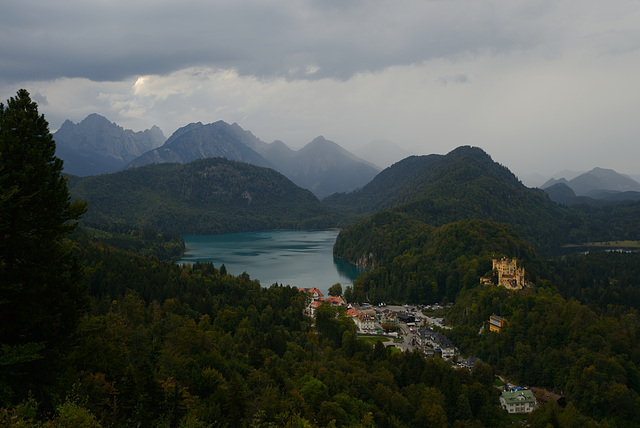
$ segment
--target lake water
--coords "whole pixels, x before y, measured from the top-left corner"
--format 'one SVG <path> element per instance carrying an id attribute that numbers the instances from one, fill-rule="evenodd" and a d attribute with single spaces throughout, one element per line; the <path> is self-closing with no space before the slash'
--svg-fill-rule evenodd
<path id="1" fill-rule="evenodd" d="M 262 286 L 269 286 L 275 283 L 305 288 L 316 287 L 325 294 L 330 286 L 340 282 L 344 288 L 352 283 L 362 271 L 352 264 L 333 257 L 333 246 L 338 234 L 338 230 L 322 230 L 320 231 L 268 231 L 213 235 L 183 236 L 187 250 L 178 263 L 193 263 L 197 261 L 212 262 L 217 269 L 224 264 L 229 274 L 239 275 L 246 271 L 252 279 L 259 280 Z"/>

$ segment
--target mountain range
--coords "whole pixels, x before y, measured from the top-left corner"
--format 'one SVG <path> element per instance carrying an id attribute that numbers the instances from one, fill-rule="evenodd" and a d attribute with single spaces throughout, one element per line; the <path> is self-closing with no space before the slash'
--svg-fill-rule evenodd
<path id="1" fill-rule="evenodd" d="M 311 190 L 319 199 L 335 192 L 350 192 L 367 184 L 381 170 L 377 166 L 361 159 L 324 137 L 318 137 L 301 149 L 296 151 L 277 140 L 270 144 L 262 141 L 236 123 L 230 125 L 223 121 L 207 124 L 191 123 L 175 131 L 165 142 L 162 137 L 145 146 L 133 144 L 124 145 L 121 141 L 132 141 L 132 135 L 158 135 L 159 128 L 155 127 L 139 134 L 121 128 L 95 113 L 77 125 L 67 121 L 54 136 L 58 146 L 58 156 L 65 160 L 65 172 L 82 176 L 113 172 L 121 169 L 161 163 L 188 163 L 197 159 L 219 157 L 274 169 L 280 172 L 301 187 Z"/>
<path id="2" fill-rule="evenodd" d="M 587 172 L 579 175 L 569 180 L 562 178 L 549 180 L 541 186 L 547 193 L 554 202 L 570 205 L 582 203 L 593 204 L 597 204 L 606 201 L 640 200 L 640 184 L 628 176 L 618 173 L 614 170 L 601 168 L 597 167 Z"/>
<path id="3" fill-rule="evenodd" d="M 56 145 L 56 155 L 64 161 L 64 173 L 82 176 L 101 174 L 114 172 L 125 168 L 132 160 L 146 152 L 162 145 L 166 139 L 161 130 L 156 126 L 141 132 L 126 130 L 98 114 L 91 114 L 82 121 L 76 124 L 67 119 L 53 135 Z"/>

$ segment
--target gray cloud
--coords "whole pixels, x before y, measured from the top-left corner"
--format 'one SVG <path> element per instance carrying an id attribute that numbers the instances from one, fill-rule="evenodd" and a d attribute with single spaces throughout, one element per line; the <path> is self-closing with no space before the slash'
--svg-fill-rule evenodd
<path id="1" fill-rule="evenodd" d="M 265 141 L 280 139 L 297 148 L 321 134 L 351 150 L 374 140 L 388 139 L 417 153 L 445 153 L 461 144 L 477 145 L 514 171 L 543 171 L 549 175 L 563 169 L 587 170 L 597 165 L 637 175 L 640 93 L 636 78 L 640 73 L 640 0 L 524 0 L 520 1 L 486 0 L 216 0 L 120 0 L 98 1 L 74 0 L 0 0 L 0 102 L 14 95 L 17 88 L 28 88 L 54 130 L 67 118 L 77 122 L 95 111 L 126 128 L 141 130 L 157 124 L 167 135 L 189 122 L 235 121 Z"/>
<path id="2" fill-rule="evenodd" d="M 446 57 L 486 50 L 498 52 L 532 48 L 549 37 L 536 23 L 549 12 L 550 2 L 520 10 L 503 2 L 427 1 L 388 2 L 384 1 L 299 2 L 295 1 L 240 1 L 234 2 L 114 0 L 107 2 L 64 0 L 54 2 L 6 1 L 0 19 L 0 57 L 11 59 L 0 62 L 0 77 L 6 81 L 51 79 L 61 77 L 82 77 L 97 81 L 115 81 L 139 74 L 162 74 L 196 65 L 236 68 L 242 75 L 273 76 L 313 79 L 325 77 L 347 79 L 355 73 L 381 70 L 388 66 L 413 64 L 437 57 Z"/>

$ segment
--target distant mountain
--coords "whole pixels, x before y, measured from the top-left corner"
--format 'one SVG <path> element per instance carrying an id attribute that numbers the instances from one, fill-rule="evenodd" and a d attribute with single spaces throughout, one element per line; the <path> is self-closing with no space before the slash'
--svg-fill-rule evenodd
<path id="1" fill-rule="evenodd" d="M 621 192 L 609 190 L 594 190 L 583 196 L 577 196 L 571 187 L 565 182 L 558 181 L 557 183 L 544 189 L 552 201 L 567 206 L 581 204 L 599 206 L 607 204 L 611 204 L 624 201 L 636 201 L 640 200 L 640 192 L 632 191 L 627 191 Z"/>
<path id="2" fill-rule="evenodd" d="M 405 214 L 410 218 L 429 225 L 437 226 L 456 221 L 470 219 L 508 223 L 521 235 L 539 248 L 550 246 L 568 232 L 567 213 L 559 206 L 550 201 L 542 190 L 527 188 L 505 167 L 496 163 L 481 148 L 465 146 L 460 147 L 445 155 L 414 156 L 403 160 L 384 170 L 369 184 L 356 192 L 331 196 L 323 201 L 328 205 L 344 212 L 355 212 L 361 214 L 371 214 L 382 209 Z"/>
<path id="3" fill-rule="evenodd" d="M 129 166 L 133 167 L 156 163 L 187 163 L 197 159 L 215 157 L 220 157 L 275 169 L 286 176 L 299 186 L 311 190 L 317 197 L 321 198 L 332 193 L 352 191 L 368 183 L 379 171 L 376 167 L 348 152 L 335 143 L 319 137 L 298 151 L 292 150 L 279 140 L 270 144 L 263 142 L 248 131 L 244 130 L 236 123 L 230 125 L 223 121 L 205 125 L 198 123 L 191 124 L 179 129 L 167 140 L 163 146 L 144 154 L 131 162 Z"/>
<path id="4" fill-rule="evenodd" d="M 208 234 L 275 229 L 325 228 L 335 226 L 335 220 L 330 209 L 323 205 L 310 191 L 302 189 L 274 170 L 220 158 L 207 158 L 184 164 L 153 164 L 105 175 L 70 179 L 69 186 L 72 197 L 88 201 L 89 209 L 82 219 L 87 224 L 120 224 L 182 234 Z"/>
<path id="5" fill-rule="evenodd" d="M 620 174 L 613 170 L 596 167 L 590 171 L 579 175 L 571 180 L 567 180 L 563 178 L 559 180 L 551 179 L 541 186 L 542 189 L 546 189 L 558 183 L 564 183 L 574 191 L 576 196 L 588 196 L 595 199 L 608 199 L 612 192 L 618 193 L 621 192 L 640 192 L 640 184 L 631 178 L 627 176 Z M 633 193 L 630 193 L 625 196 L 634 197 Z M 624 197 L 625 195 L 618 195 L 616 198 Z"/>
<path id="6" fill-rule="evenodd" d="M 151 164 L 168 163 L 188 163 L 197 159 L 219 157 L 252 164 L 258 166 L 275 167 L 251 147 L 264 144 L 249 132 L 244 130 L 236 124 L 230 125 L 223 121 L 219 121 L 205 125 L 199 122 L 190 124 L 177 130 L 162 146 L 143 154 L 131 162 L 128 166 L 133 167 Z"/>
<path id="7" fill-rule="evenodd" d="M 357 157 L 334 142 L 327 140 L 323 137 L 319 136 L 298 151 L 286 151 L 279 145 L 264 153 L 266 157 L 276 164 L 276 169 L 292 180 L 295 184 L 312 191 L 320 198 L 336 192 L 347 192 L 355 190 L 367 184 L 378 174 L 379 168 Z"/>
<path id="8" fill-rule="evenodd" d="M 577 196 L 571 187 L 568 185 L 566 180 L 562 179 L 555 182 L 556 183 L 544 188 L 551 201 L 560 204 L 570 206 L 568 205 L 581 204 L 592 204 L 596 201 L 588 197 L 584 196 Z"/>
<path id="9" fill-rule="evenodd" d="M 68 120 L 63 123 L 59 130 L 53 134 L 57 149 L 56 155 L 64 161 L 64 171 L 69 174 L 84 176 L 115 172 L 127 166 L 130 161 L 144 153 L 163 144 L 165 139 L 161 130 L 156 126 L 144 131 L 138 132 L 126 130 L 98 114 L 90 114 L 81 123 L 75 124 Z"/>
<path id="10" fill-rule="evenodd" d="M 575 178 L 569 181 L 570 185 L 577 195 L 586 195 L 590 192 L 597 190 L 610 190 L 619 192 L 632 191 L 640 191 L 640 184 L 628 177 L 618 173 L 611 169 L 595 168 L 590 171 Z"/>
<path id="11" fill-rule="evenodd" d="M 563 177 L 559 179 L 552 178 L 548 180 L 543 184 L 539 187 L 542 189 L 546 189 L 549 188 L 558 184 L 562 184 L 570 188 L 574 194 L 575 197 L 575 192 L 571 188 L 569 182 Z"/>
<path id="12" fill-rule="evenodd" d="M 383 169 L 403 159 L 412 155 L 412 153 L 399 146 L 398 145 L 386 140 L 375 140 L 358 149 L 353 151 L 355 155 Z"/>

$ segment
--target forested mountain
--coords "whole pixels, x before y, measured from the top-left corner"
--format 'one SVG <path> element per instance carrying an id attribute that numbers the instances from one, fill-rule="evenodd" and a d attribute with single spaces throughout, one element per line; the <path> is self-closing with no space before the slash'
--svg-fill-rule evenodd
<path id="1" fill-rule="evenodd" d="M 556 243 L 568 239 L 571 229 L 580 225 L 581 220 L 565 209 L 550 201 L 542 190 L 527 188 L 505 167 L 496 163 L 481 148 L 462 146 L 445 155 L 433 155 L 407 158 L 384 170 L 368 185 L 359 191 L 327 198 L 324 202 L 328 205 L 346 212 L 370 213 L 383 209 L 391 209 L 406 214 L 413 219 L 435 226 L 465 219 L 474 219 L 499 222 L 510 224 L 519 234 L 539 249 L 551 247 Z"/>
<path id="2" fill-rule="evenodd" d="M 166 142 L 163 146 L 149 152 L 132 161 L 130 166 L 140 166 L 152 163 L 187 163 L 197 159 L 212 157 L 220 157 L 275 169 L 283 174 L 299 186 L 311 191 L 320 198 L 335 192 L 352 191 L 368 183 L 379 171 L 376 167 L 358 158 L 335 143 L 319 137 L 298 151 L 292 150 L 279 140 L 270 144 L 262 141 L 235 123 L 230 125 L 222 120 L 211 124 L 193 123 L 177 130 Z"/>
<path id="3" fill-rule="evenodd" d="M 273 170 L 220 158 L 208 158 L 185 164 L 167 164 L 149 165 L 106 175 L 72 179 L 69 183 L 71 195 L 89 202 L 89 209 L 83 220 L 85 224 L 120 224 L 182 234 L 207 234 L 285 228 L 293 229 L 330 227 L 336 223 L 330 209 L 322 205 L 312 193 L 298 187 L 285 177 Z"/>
<path id="4" fill-rule="evenodd" d="M 56 153 L 64 162 L 64 173 L 82 176 L 94 175 L 114 172 L 122 169 L 137 157 L 146 152 L 160 146 L 165 142 L 165 138 L 160 129 L 156 126 L 144 131 L 138 132 L 126 130 L 97 114 L 92 114 L 76 125 L 67 119 L 53 136 L 56 143 Z"/>

